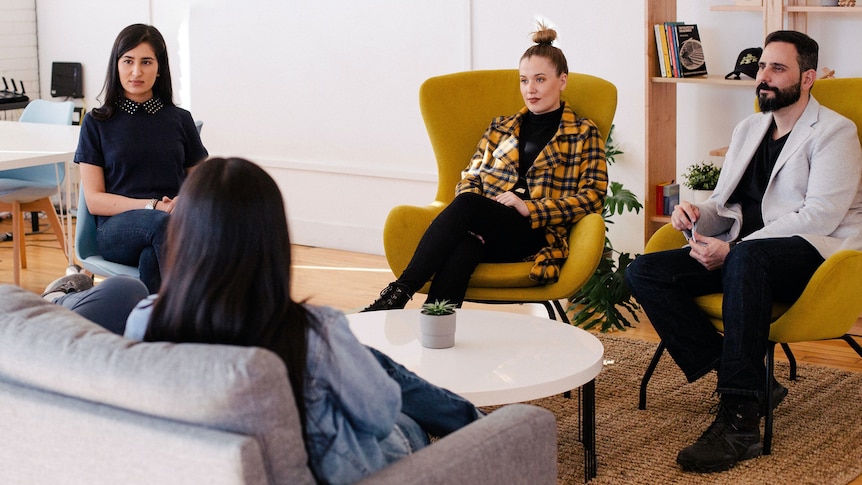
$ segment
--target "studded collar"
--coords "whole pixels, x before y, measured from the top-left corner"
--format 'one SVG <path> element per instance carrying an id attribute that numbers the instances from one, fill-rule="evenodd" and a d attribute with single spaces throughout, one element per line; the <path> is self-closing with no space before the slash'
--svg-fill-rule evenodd
<path id="1" fill-rule="evenodd" d="M 118 101 L 117 104 L 121 109 L 131 115 L 135 114 L 141 110 L 149 114 L 154 114 L 164 107 L 164 103 L 160 99 L 155 97 L 148 100 L 143 103 L 139 103 L 128 99 L 122 96 Z"/>

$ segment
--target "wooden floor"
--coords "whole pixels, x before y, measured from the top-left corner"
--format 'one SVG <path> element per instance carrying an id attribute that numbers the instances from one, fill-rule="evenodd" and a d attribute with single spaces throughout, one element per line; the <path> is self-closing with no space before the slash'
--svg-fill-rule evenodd
<path id="1" fill-rule="evenodd" d="M 394 278 L 386 263 L 385 258 L 381 256 L 302 246 L 293 246 L 294 269 L 293 280 L 293 294 L 296 299 L 304 299 L 311 303 L 331 306 L 348 313 L 357 311 L 374 300 L 380 290 Z M 64 273 L 67 262 L 47 224 L 42 223 L 45 233 L 27 236 L 28 269 L 22 270 L 21 287 L 40 294 L 47 284 Z M 793 344 L 792 349 L 798 361 L 823 365 L 862 373 L 862 359 L 844 342 L 838 341 Z M 12 283 L 12 242 L 1 242 L 0 247 L 0 283 Z M 649 341 L 658 341 L 658 337 L 644 316 L 635 327 L 616 334 L 621 336 Z M 465 307 L 486 308 L 491 310 L 523 312 L 547 316 L 545 310 L 540 305 L 498 305 L 486 306 L 466 303 Z M 6 219 L 0 222 L 0 235 L 11 230 L 11 223 Z M 422 302 L 422 294 L 408 304 L 408 308 L 418 308 Z M 862 336 L 862 319 L 851 330 L 852 334 Z M 862 485 L 862 476 L 851 483 Z M 783 354 L 777 350 L 777 358 L 783 359 Z"/>
<path id="2" fill-rule="evenodd" d="M 394 278 L 384 258 L 380 256 L 303 246 L 293 246 L 294 267 L 293 292 L 296 299 L 306 299 L 311 303 L 331 306 L 348 313 L 357 311 L 374 300 L 380 290 Z M 28 268 L 21 271 L 21 286 L 36 293 L 41 293 L 47 284 L 64 273 L 67 262 L 47 224 L 42 222 L 42 234 L 29 235 L 26 240 Z M 858 372 L 862 372 L 862 360 L 843 340 L 793 344 L 792 348 L 798 361 L 824 365 Z M 1 242 L 0 247 L 0 283 L 12 283 L 12 242 Z M 657 336 L 645 317 L 640 316 L 641 323 L 618 335 L 650 341 L 659 341 Z M 538 315 L 547 315 L 540 305 L 497 305 L 489 306 L 468 304 L 464 305 L 495 310 L 534 313 Z M 11 230 L 11 223 L 7 218 L 0 221 L 0 235 Z M 422 302 L 422 294 L 408 304 L 408 308 L 418 308 Z M 862 336 L 862 320 L 850 332 Z"/>

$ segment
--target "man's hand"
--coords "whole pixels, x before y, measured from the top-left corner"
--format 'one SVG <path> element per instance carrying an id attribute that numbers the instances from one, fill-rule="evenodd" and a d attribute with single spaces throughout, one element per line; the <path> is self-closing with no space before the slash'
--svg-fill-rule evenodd
<path id="1" fill-rule="evenodd" d="M 690 256 L 696 260 L 709 270 L 717 269 L 721 267 L 730 249 L 729 243 L 713 237 L 703 236 L 693 231 L 690 243 Z"/>
<path id="2" fill-rule="evenodd" d="M 699 209 L 687 201 L 684 201 L 677 205 L 676 205 L 671 215 L 671 223 L 673 228 L 680 231 L 686 230 L 690 231 L 694 228 L 694 224 L 699 217 Z"/>

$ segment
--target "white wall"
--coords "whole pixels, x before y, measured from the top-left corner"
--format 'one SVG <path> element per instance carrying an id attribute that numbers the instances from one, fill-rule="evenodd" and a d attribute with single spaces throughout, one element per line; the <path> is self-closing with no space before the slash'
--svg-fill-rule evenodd
<path id="1" fill-rule="evenodd" d="M 641 36 L 637 36 L 630 49 L 616 53 L 610 63 L 606 50 L 617 43 L 618 32 L 640 32 L 642 11 L 621 0 L 538 1 L 527 7 L 516 1 L 470 0 L 393 0 L 316 2 L 271 0 L 246 1 L 226 0 L 99 0 L 84 2 L 38 0 L 40 61 L 44 73 L 55 60 L 83 62 L 87 107 L 99 106 L 96 96 L 101 88 L 110 46 L 118 30 L 132 22 L 154 23 L 171 46 L 171 67 L 179 102 L 205 123 L 202 137 L 212 155 L 242 155 L 264 165 L 280 184 L 287 202 L 293 239 L 299 243 L 382 254 L 382 228 L 388 209 L 397 204 L 426 204 L 435 192 L 436 169 L 418 109 L 418 86 L 429 76 L 477 68 L 516 68 L 518 59 L 528 46 L 535 17 L 547 18 L 560 31 L 560 43 L 570 59 L 571 69 L 606 77 L 620 88 L 617 134 L 627 154 L 612 176 L 635 189 L 641 185 L 642 116 Z M 618 28 L 590 32 L 591 27 L 613 17 Z M 641 217 L 631 216 L 630 233 L 640 234 Z M 67 25 L 87 25 L 79 35 L 70 36 Z"/>
<path id="2" fill-rule="evenodd" d="M 382 0 L 318 2 L 294 0 L 37 0 L 41 72 L 50 72 L 51 61 L 82 61 L 87 107 L 97 106 L 110 46 L 118 30 L 133 22 L 153 23 L 163 32 L 169 45 L 177 100 L 205 123 L 202 138 L 212 155 L 242 155 L 264 165 L 280 184 L 287 202 L 293 239 L 298 243 L 382 254 L 382 226 L 389 209 L 396 204 L 425 204 L 434 196 L 435 163 L 418 110 L 418 87 L 429 76 L 470 69 L 515 68 L 538 18 L 547 19 L 559 32 L 559 44 L 568 56 L 571 70 L 602 76 L 617 85 L 619 93 L 615 135 L 624 152 L 609 175 L 643 197 L 644 65 L 645 40 L 642 2 L 627 0 Z M 679 86 L 679 168 L 706 158 L 709 149 L 726 145 L 733 124 L 752 110 L 752 89 Z M 679 2 L 679 19 L 699 23 L 710 73 L 730 72 L 740 49 L 763 44 L 760 14 L 708 12 L 709 2 Z M 856 45 L 860 15 L 823 20 L 812 14 L 810 33 L 824 45 L 821 64 L 835 68 L 839 76 L 860 76 L 857 58 L 835 51 L 837 45 Z M 617 217 L 610 234 L 618 250 L 642 251 L 643 214 Z M 50 81 L 42 75 L 43 93 Z"/>
<path id="3" fill-rule="evenodd" d="M 37 61 L 37 30 L 35 4 L 35 0 L 0 0 L 0 76 L 5 77 L 8 85 L 8 89 L 20 92 L 22 83 L 25 94 L 32 99 L 39 98 L 39 67 Z M 22 110 L 0 110 L 0 120 L 17 120 Z M 0 81 L 0 91 L 6 88 Z M 12 82 L 13 78 L 15 82 L 13 87 Z"/>

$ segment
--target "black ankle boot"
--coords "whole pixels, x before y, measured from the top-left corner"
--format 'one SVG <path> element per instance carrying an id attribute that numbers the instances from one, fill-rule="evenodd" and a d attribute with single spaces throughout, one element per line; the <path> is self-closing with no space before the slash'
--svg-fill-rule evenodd
<path id="1" fill-rule="evenodd" d="M 380 292 L 380 297 L 367 307 L 360 312 L 365 312 L 385 310 L 402 309 L 406 306 L 407 302 L 413 298 L 409 292 L 409 288 L 405 285 L 396 282 L 392 282 L 384 289 Z"/>
<path id="2" fill-rule="evenodd" d="M 727 396 L 720 401 L 716 419 L 695 443 L 685 448 L 678 454 L 677 461 L 684 471 L 707 473 L 723 471 L 734 467 L 738 462 L 762 455 L 762 445 L 760 441 L 760 432 L 759 403 L 754 399 L 744 399 L 734 396 Z"/>

